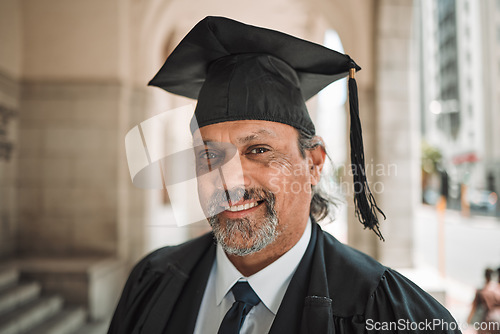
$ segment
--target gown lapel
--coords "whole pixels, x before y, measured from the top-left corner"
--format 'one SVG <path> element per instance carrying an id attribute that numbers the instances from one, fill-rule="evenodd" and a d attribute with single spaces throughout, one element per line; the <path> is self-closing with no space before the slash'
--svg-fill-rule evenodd
<path id="1" fill-rule="evenodd" d="M 209 275 L 215 258 L 215 247 L 211 247 L 206 253 L 198 264 L 193 270 L 189 278 L 184 285 L 181 293 L 179 297 L 165 329 L 162 333 L 168 334 L 187 333 L 193 333 Z"/>
<path id="2" fill-rule="evenodd" d="M 144 312 L 146 318 L 141 321 L 144 325 L 139 327 L 139 330 L 135 333 L 155 334 L 172 333 L 189 333 L 179 328 L 189 325 L 193 327 L 190 332 L 194 331 L 194 326 L 203 294 L 213 261 L 215 257 L 215 246 L 211 240 L 207 238 L 210 242 L 209 247 L 200 247 L 200 251 L 204 252 L 195 264 L 185 264 L 197 254 L 185 254 L 178 257 L 185 260 L 183 267 L 177 263 L 172 263 L 168 264 L 166 271 L 162 278 L 161 282 L 155 295 L 155 300 L 151 301 L 151 307 L 149 312 Z"/>
<path id="3" fill-rule="evenodd" d="M 332 320 L 331 300 L 328 296 L 328 287 L 326 283 L 326 276 L 317 271 L 319 266 L 324 265 L 321 262 L 321 254 L 318 254 L 317 248 L 319 233 L 319 228 L 317 224 L 313 222 L 313 228 L 310 241 L 305 253 L 289 285 L 269 333 L 330 333 L 328 329 L 334 327 L 330 325 Z"/>

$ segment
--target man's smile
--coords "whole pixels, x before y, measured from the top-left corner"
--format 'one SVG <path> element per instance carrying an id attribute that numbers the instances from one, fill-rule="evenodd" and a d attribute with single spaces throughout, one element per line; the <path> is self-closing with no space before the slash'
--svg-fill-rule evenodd
<path id="1" fill-rule="evenodd" d="M 240 218 L 258 209 L 264 201 L 258 201 L 254 199 L 250 200 L 245 200 L 239 201 L 235 203 L 227 203 L 222 207 L 225 209 L 222 213 L 229 218 Z"/>

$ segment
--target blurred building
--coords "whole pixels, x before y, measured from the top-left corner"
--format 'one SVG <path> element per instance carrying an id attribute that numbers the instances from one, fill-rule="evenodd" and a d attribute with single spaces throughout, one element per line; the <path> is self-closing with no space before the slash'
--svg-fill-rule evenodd
<path id="1" fill-rule="evenodd" d="M 469 196 L 465 199 L 474 205 L 474 201 L 480 199 L 490 212 L 494 205 L 488 206 L 488 202 L 495 204 L 497 198 L 490 192 L 497 192 L 500 186 L 499 161 L 500 145 L 498 140 L 499 110 L 499 94 L 497 82 L 500 75 L 499 41 L 499 19 L 500 11 L 499 2 L 495 0 L 478 1 L 456 0 L 428 1 L 420 1 L 421 85 L 422 104 L 421 113 L 423 139 L 440 151 L 443 157 L 440 167 L 450 175 L 450 207 L 460 208 L 461 193 L 465 188 L 460 185 L 467 185 Z"/>
<path id="2" fill-rule="evenodd" d="M 60 0 L 1 0 L 0 5 L 0 220 L 0 279 L 19 289 L 25 279 L 35 280 L 40 285 L 29 286 L 34 301 L 39 286 L 46 292 L 60 295 L 69 303 L 82 305 L 92 321 L 105 319 L 113 308 L 125 278 L 132 265 L 147 252 L 160 245 L 176 244 L 206 231 L 207 227 L 198 225 L 179 228 L 172 220 L 172 212 L 168 197 L 164 192 L 136 189 L 132 186 L 125 156 L 124 137 L 129 130 L 146 119 L 167 110 L 193 102 L 146 86 L 173 48 L 195 23 L 208 15 L 226 16 L 252 24 L 272 28 L 321 43 L 329 29 L 337 32 L 345 51 L 363 68 L 357 79 L 368 175 L 377 202 L 389 218 L 382 222 L 382 231 L 387 240 L 384 244 L 368 231 L 364 231 L 355 217 L 350 194 L 346 194 L 348 218 L 348 243 L 393 267 L 411 267 L 413 263 L 413 212 L 420 199 L 418 115 L 414 94 L 418 69 L 412 25 L 415 13 L 413 1 L 403 0 L 319 0 L 239 1 L 217 0 L 92 0 L 79 2 Z M 174 144 L 179 130 L 173 122 L 170 130 L 157 140 Z M 50 299 L 51 311 L 43 319 L 60 314 L 61 299 Z M 83 315 L 79 310 L 67 314 L 78 318 Z M 316 101 L 312 101 L 310 108 L 314 117 Z M 347 173 L 342 182 L 352 182 Z M 15 283 L 18 274 L 22 282 Z"/>
<path id="3" fill-rule="evenodd" d="M 484 147 L 485 157 L 484 166 L 486 173 L 486 189 L 500 193 L 500 132 L 498 131 L 500 124 L 500 0 L 488 0 L 481 3 L 482 47 L 484 51 L 483 57 L 480 61 L 483 65 L 483 96 L 484 100 L 483 104 L 485 112 L 484 123 L 485 149 Z M 497 203 L 497 213 L 500 206 Z"/>

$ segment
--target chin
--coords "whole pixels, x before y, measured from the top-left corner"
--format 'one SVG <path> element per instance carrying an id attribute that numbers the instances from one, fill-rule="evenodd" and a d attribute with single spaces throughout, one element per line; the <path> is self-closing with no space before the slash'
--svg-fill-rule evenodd
<path id="1" fill-rule="evenodd" d="M 239 256 L 244 256 L 256 253 L 264 249 L 275 241 L 278 235 L 277 228 L 277 219 L 265 219 L 257 224 L 253 221 L 244 219 L 230 220 L 225 220 L 221 223 L 216 216 L 211 223 L 215 237 L 226 253 Z"/>

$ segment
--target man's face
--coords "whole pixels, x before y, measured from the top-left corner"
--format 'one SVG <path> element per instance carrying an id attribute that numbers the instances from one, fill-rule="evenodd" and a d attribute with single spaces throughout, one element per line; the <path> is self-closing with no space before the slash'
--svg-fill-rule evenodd
<path id="1" fill-rule="evenodd" d="M 290 126 L 275 122 L 246 120 L 226 122 L 205 126 L 195 132 L 193 136 L 197 166 L 199 196 L 201 204 L 219 242 L 228 253 L 241 256 L 250 254 L 266 249 L 272 244 L 274 249 L 285 248 L 289 249 L 298 239 L 303 232 L 308 219 L 311 196 L 311 186 L 319 181 L 320 169 L 308 150 L 305 158 L 301 155 L 298 145 L 298 131 Z"/>

